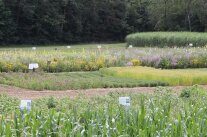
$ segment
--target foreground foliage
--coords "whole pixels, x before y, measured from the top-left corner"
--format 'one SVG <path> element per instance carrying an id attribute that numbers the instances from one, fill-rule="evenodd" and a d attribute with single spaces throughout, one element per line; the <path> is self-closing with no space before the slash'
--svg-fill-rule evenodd
<path id="1" fill-rule="evenodd" d="M 32 110 L 28 112 L 26 111 L 21 112 L 17 109 L 12 112 L 7 112 L 7 115 L 3 114 L 0 119 L 0 135 L 3 136 L 57 136 L 63 137 L 70 136 L 78 137 L 81 136 L 89 136 L 87 137 L 96 136 L 206 136 L 207 134 L 206 127 L 207 129 L 207 108 L 206 93 L 204 90 L 197 87 L 190 88 L 190 93 L 194 92 L 189 98 L 181 97 L 179 95 L 172 93 L 169 89 L 158 88 L 153 95 L 148 95 L 130 94 L 132 102 L 131 103 L 131 107 L 127 108 L 118 105 L 118 96 L 128 96 L 123 94 L 112 93 L 104 97 L 97 97 L 89 99 L 81 97 L 73 100 L 65 99 L 58 100 L 54 99 L 43 99 L 34 101 Z M 48 100 L 56 103 L 52 108 L 49 107 Z"/>
<path id="2" fill-rule="evenodd" d="M 101 73 L 106 75 L 123 78 L 130 78 L 146 80 L 157 80 L 168 83 L 169 85 L 173 86 L 178 85 L 182 86 L 186 85 L 191 86 L 195 84 L 199 84 L 203 85 L 207 84 L 207 69 L 184 69 L 168 70 L 164 70 L 147 67 L 143 67 L 139 66 L 140 67 L 123 67 L 105 68 L 100 70 Z"/>

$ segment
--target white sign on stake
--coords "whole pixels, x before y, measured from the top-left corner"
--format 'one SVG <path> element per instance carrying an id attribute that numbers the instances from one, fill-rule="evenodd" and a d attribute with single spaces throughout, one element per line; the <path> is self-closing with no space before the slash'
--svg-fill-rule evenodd
<path id="1" fill-rule="evenodd" d="M 67 46 L 68 49 L 72 48 L 70 47 L 72 46 Z"/>
<path id="2" fill-rule="evenodd" d="M 26 110 L 31 110 L 31 102 L 32 104 L 31 100 L 21 100 L 20 108 L 21 110 L 28 109 Z"/>
<path id="3" fill-rule="evenodd" d="M 130 97 L 119 97 L 119 104 L 125 106 L 130 106 Z"/>
<path id="4" fill-rule="evenodd" d="M 133 48 L 133 45 L 129 45 L 129 48 Z"/>
<path id="5" fill-rule="evenodd" d="M 97 45 L 97 48 L 100 49 L 103 47 L 101 45 Z"/>
<path id="6" fill-rule="evenodd" d="M 36 47 L 32 47 L 32 50 L 36 50 Z"/>
<path id="7" fill-rule="evenodd" d="M 39 65 L 36 63 L 31 63 L 33 64 L 29 64 L 29 69 L 31 70 L 39 68 Z"/>

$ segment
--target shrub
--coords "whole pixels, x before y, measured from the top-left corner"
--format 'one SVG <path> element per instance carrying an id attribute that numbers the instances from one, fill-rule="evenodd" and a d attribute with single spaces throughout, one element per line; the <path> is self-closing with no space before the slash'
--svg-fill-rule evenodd
<path id="1" fill-rule="evenodd" d="M 188 98 L 198 96 L 206 96 L 206 91 L 205 91 L 201 88 L 196 85 L 194 85 L 194 86 L 186 88 L 181 91 L 180 97 L 184 98 Z"/>
<path id="2" fill-rule="evenodd" d="M 131 60 L 131 61 L 133 65 L 133 66 L 137 66 L 141 65 L 141 61 L 137 59 L 135 59 Z"/>
<path id="3" fill-rule="evenodd" d="M 55 108 L 56 108 L 57 103 L 53 97 L 50 97 L 48 100 L 47 105 L 48 109 Z"/>
<path id="4" fill-rule="evenodd" d="M 159 68 L 163 68 L 167 69 L 170 68 L 171 64 L 170 60 L 166 58 L 161 58 L 160 62 L 158 66 Z"/>

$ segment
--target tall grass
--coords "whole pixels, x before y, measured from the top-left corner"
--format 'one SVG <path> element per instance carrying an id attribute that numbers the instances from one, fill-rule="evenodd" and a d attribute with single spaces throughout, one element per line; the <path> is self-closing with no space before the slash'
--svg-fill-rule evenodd
<path id="1" fill-rule="evenodd" d="M 143 33 L 139 33 L 131 34 L 126 37 L 126 41 L 128 45 L 132 45 L 137 47 L 150 46 L 164 47 L 166 46 L 171 47 L 178 46 L 176 47 L 181 47 L 188 46 L 191 42 L 193 45 L 194 46 L 203 46 L 207 45 L 207 33 L 188 32 L 145 32 Z"/>
<path id="2" fill-rule="evenodd" d="M 179 85 L 184 85 L 188 86 L 196 84 L 207 84 L 207 70 L 205 69 L 187 69 L 181 70 L 183 69 L 169 70 L 164 70 L 147 67 L 143 67 L 139 66 L 140 67 L 123 67 L 105 68 L 100 70 L 101 73 L 107 75 L 118 77 L 132 78 L 142 80 L 156 80 L 160 81 L 165 82 L 172 86 Z"/>

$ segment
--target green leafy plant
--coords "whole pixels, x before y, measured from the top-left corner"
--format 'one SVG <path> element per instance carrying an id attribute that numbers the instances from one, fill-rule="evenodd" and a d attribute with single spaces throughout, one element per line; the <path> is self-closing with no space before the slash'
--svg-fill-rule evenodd
<path id="1" fill-rule="evenodd" d="M 53 97 L 50 97 L 48 100 L 47 105 L 48 109 L 56 108 L 57 104 L 57 103 Z"/>
<path id="2" fill-rule="evenodd" d="M 194 85 L 194 86 L 186 88 L 181 91 L 180 97 L 184 98 L 188 98 L 198 96 L 206 96 L 207 95 L 206 92 L 207 91 L 205 91 L 197 85 Z"/>

